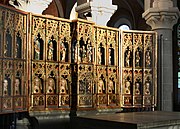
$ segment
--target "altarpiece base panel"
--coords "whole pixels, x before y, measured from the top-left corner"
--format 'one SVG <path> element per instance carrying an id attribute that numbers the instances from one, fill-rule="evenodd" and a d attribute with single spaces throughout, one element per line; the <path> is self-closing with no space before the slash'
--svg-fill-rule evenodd
<path id="1" fill-rule="evenodd" d="M 2 106 L 0 108 L 0 113 L 24 111 L 48 111 L 57 110 L 66 111 L 75 110 L 79 111 L 83 110 L 97 110 L 131 108 L 140 108 L 149 107 L 153 109 L 156 105 L 157 91 L 157 42 L 156 33 L 152 31 L 122 31 L 118 29 L 108 27 L 98 26 L 91 22 L 82 19 L 70 20 L 63 19 L 50 16 L 37 15 L 30 13 L 23 13 L 19 11 L 0 6 L 0 47 L 2 51 L 0 51 L 0 82 L 0 102 Z"/>

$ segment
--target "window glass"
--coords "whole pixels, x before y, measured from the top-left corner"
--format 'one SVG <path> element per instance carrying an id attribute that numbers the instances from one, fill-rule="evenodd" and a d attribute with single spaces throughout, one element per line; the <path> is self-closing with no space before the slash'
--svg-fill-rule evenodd
<path id="1" fill-rule="evenodd" d="M 129 26 L 127 25 L 121 25 L 119 28 L 119 29 L 124 30 L 130 30 Z"/>
<path id="2" fill-rule="evenodd" d="M 177 44 L 178 48 L 177 51 L 178 49 L 177 53 L 178 59 L 177 57 L 178 61 L 178 88 L 180 88 L 180 23 L 177 28 Z"/>
<path id="3" fill-rule="evenodd" d="M 178 88 L 180 88 L 180 72 L 178 72 Z"/>

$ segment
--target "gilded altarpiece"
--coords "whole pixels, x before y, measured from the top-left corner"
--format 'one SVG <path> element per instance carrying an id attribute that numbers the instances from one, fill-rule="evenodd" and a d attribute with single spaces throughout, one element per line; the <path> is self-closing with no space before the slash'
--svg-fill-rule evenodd
<path id="1" fill-rule="evenodd" d="M 32 29 L 31 38 L 31 44 L 30 51 L 32 52 L 31 59 L 32 76 L 31 77 L 31 110 L 39 110 L 50 109 L 50 110 L 63 108 L 68 109 L 70 108 L 71 78 L 71 72 L 70 63 L 71 59 L 70 52 L 71 45 L 70 28 L 70 22 L 59 18 L 34 15 L 31 15 L 31 31 Z"/>
<path id="2" fill-rule="evenodd" d="M 95 72 L 94 70 L 95 82 L 94 89 L 95 95 L 94 93 L 95 103 L 97 109 L 112 108 L 116 108 L 120 106 L 120 92 L 119 73 L 120 75 L 119 68 L 119 41 L 119 30 L 117 29 L 95 26 L 95 45 L 96 43 L 95 50 Z"/>
<path id="3" fill-rule="evenodd" d="M 150 110 L 152 110 L 151 107 L 154 107 L 155 103 L 157 85 L 157 65 L 156 67 L 157 61 L 157 52 L 156 33 L 154 32 L 129 31 L 128 31 L 122 31 L 121 33 L 122 37 L 121 41 L 122 47 L 122 97 L 123 101 L 122 103 L 122 107 L 127 108 L 132 107 L 139 108 L 146 107 L 150 107 Z"/>
<path id="4" fill-rule="evenodd" d="M 30 111 L 36 111 L 67 110 L 67 111 L 75 109 L 79 111 L 84 110 L 92 110 L 130 108 L 146 108 L 153 109 L 157 102 L 157 37 L 155 32 L 147 31 L 123 31 L 114 28 L 99 26 L 91 22 L 85 20 L 79 19 L 71 21 L 50 16 L 37 15 L 29 13 L 24 13 L 9 9 L 2 6 L 0 8 L 0 83 L 0 113 L 14 112 Z"/>
<path id="5" fill-rule="evenodd" d="M 0 81 L 2 82 L 0 85 L 0 101 L 1 105 L 0 110 L 1 113 L 24 111 L 27 111 L 28 100 L 27 87 L 27 34 L 27 14 L 15 11 L 15 10 L 8 9 L 3 7 L 0 7 L 0 50 L 1 48 L 0 57 Z"/>

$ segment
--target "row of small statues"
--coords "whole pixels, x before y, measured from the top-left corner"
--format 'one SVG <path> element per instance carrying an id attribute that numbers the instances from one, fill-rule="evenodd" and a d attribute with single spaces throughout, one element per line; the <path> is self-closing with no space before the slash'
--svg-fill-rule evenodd
<path id="1" fill-rule="evenodd" d="M 130 81 L 127 80 L 125 83 L 124 94 L 131 94 L 131 85 Z M 146 95 L 150 95 L 151 94 L 150 89 L 150 82 L 146 82 L 145 84 L 144 93 Z M 140 88 L 140 84 L 141 83 L 137 82 L 135 84 L 135 95 L 140 95 L 141 93 Z"/>
<path id="2" fill-rule="evenodd" d="M 42 93 L 43 87 L 42 88 L 42 83 L 39 77 L 35 77 L 33 81 L 33 93 L 35 94 Z M 48 85 L 46 89 L 46 93 L 51 94 L 55 93 L 56 86 L 55 85 L 55 80 L 53 78 L 49 78 L 48 81 Z M 69 87 L 68 89 L 68 87 L 67 80 L 63 79 L 61 79 L 61 83 L 59 89 L 60 89 L 60 93 L 65 94 L 69 93 L 68 92 Z"/>
<path id="3" fill-rule="evenodd" d="M 33 85 L 33 93 L 41 93 L 42 91 L 42 85 L 41 80 L 37 77 L 35 77 Z M 55 93 L 55 84 L 54 79 L 50 78 L 49 78 L 48 82 L 48 86 L 46 92 L 49 93 Z M 62 78 L 60 88 L 60 93 L 67 94 L 68 90 L 68 87 L 67 82 L 64 78 L 63 80 Z M 15 81 L 14 91 L 14 95 L 20 95 L 20 79 L 16 78 Z M 8 89 L 9 88 L 8 84 L 8 80 L 6 79 L 4 79 L 3 84 L 3 94 L 4 96 L 9 95 L 8 92 L 9 92 Z M 104 83 L 102 79 L 100 79 L 98 83 L 98 93 L 104 93 L 105 87 Z M 131 90 L 129 89 L 131 89 L 131 85 L 130 81 L 126 81 L 125 84 L 125 89 L 124 93 L 126 94 L 130 94 Z M 112 92 L 116 89 L 115 88 L 113 81 L 109 81 L 108 86 L 108 93 L 114 93 Z M 148 95 L 149 93 L 150 95 L 150 84 L 151 83 L 147 82 L 145 84 L 145 89 L 144 93 Z M 135 83 L 135 94 L 140 94 L 140 85 L 139 83 Z M 92 88 L 87 88 L 90 89 Z"/>
<path id="4" fill-rule="evenodd" d="M 41 81 L 37 76 L 34 80 L 33 87 L 34 91 L 33 89 L 33 93 L 41 93 L 42 89 L 42 85 Z M 9 92 L 11 91 L 9 81 L 6 79 L 4 79 L 3 84 L 3 96 L 8 96 L 12 94 L 10 93 Z M 19 78 L 17 78 L 15 79 L 14 90 L 14 94 L 12 95 L 21 95 L 20 91 L 21 89 L 21 83 Z M 47 93 L 54 93 L 55 88 L 55 84 L 54 79 L 50 78 L 48 81 Z M 61 80 L 60 93 L 62 93 L 66 94 L 68 90 L 68 87 L 67 82 L 64 78 L 64 80 Z"/>
<path id="5" fill-rule="evenodd" d="M 83 45 L 81 49 L 80 47 L 79 56 L 78 55 L 78 50 L 75 46 L 75 51 L 74 49 L 75 55 L 74 53 L 75 59 L 74 57 L 76 63 L 77 61 L 77 57 L 79 61 L 84 62 L 92 62 L 93 55 L 93 51 L 91 46 L 87 46 L 87 48 L 84 46 Z M 48 49 L 47 57 L 49 61 L 54 59 L 54 51 L 53 42 L 49 42 Z M 36 60 L 40 60 L 40 43 L 37 39 L 34 46 L 34 52 L 35 56 L 34 56 Z M 128 49 L 125 55 L 125 65 L 126 67 L 130 67 L 131 63 L 130 64 L 132 56 L 130 49 L 129 51 Z M 105 56 L 102 51 L 103 48 L 101 47 L 99 47 L 97 52 L 97 56 L 98 64 L 102 64 L 103 60 L 103 59 Z M 66 58 L 67 49 L 63 43 L 61 43 L 61 51 L 60 53 L 61 57 L 61 61 L 63 61 L 64 62 Z M 114 50 L 111 47 L 108 52 L 108 64 L 111 65 L 112 65 L 114 58 L 114 54 L 112 54 Z M 147 51 L 145 57 L 145 62 L 147 67 L 151 65 L 151 56 L 150 51 Z M 141 56 L 139 51 L 136 51 L 135 59 L 135 63 L 137 67 L 140 66 Z"/>
<path id="6" fill-rule="evenodd" d="M 77 60 L 81 62 L 92 62 L 93 60 L 93 49 L 91 45 L 90 47 L 89 43 L 87 46 L 83 45 L 81 48 L 77 49 L 77 45 L 75 46 L 73 52 L 74 50 L 74 62 L 77 62 Z M 41 59 L 40 57 L 42 53 L 40 52 L 42 51 L 41 48 L 41 44 L 39 40 L 35 40 L 34 45 L 34 58 L 35 60 L 39 60 Z M 54 50 L 55 52 L 54 48 L 53 43 L 52 41 L 48 43 L 47 58 L 47 59 L 51 61 L 54 60 Z M 64 43 L 61 43 L 60 48 L 60 55 L 61 59 L 59 59 L 63 62 L 65 61 L 67 54 L 67 49 L 69 49 L 65 47 Z M 102 64 L 103 61 L 102 61 L 105 56 L 102 51 L 103 51 L 102 49 L 104 48 L 100 47 L 99 47 L 97 52 L 98 64 Z M 113 48 L 109 48 L 108 55 L 108 64 L 111 65 L 112 65 L 114 58 L 114 53 L 113 55 L 114 50 Z"/>
<path id="7" fill-rule="evenodd" d="M 35 77 L 33 85 L 33 93 L 38 94 L 36 93 L 41 93 L 42 91 L 42 85 L 41 80 L 37 77 Z M 48 82 L 48 86 L 46 92 L 47 93 L 55 93 L 55 84 L 54 79 L 50 78 L 49 78 Z M 68 90 L 68 88 L 67 81 L 64 79 L 61 80 L 60 89 L 60 93 L 67 94 Z M 105 88 L 103 80 L 100 79 L 98 83 L 98 93 L 104 93 L 102 92 L 106 89 Z M 109 81 L 108 88 L 108 93 L 113 93 L 113 92 L 115 89 L 113 81 Z M 89 91 L 92 89 L 90 87 L 86 89 Z M 81 90 L 81 87 L 80 88 Z"/>
<path id="8" fill-rule="evenodd" d="M 11 92 L 10 85 L 10 81 L 7 80 L 9 79 L 4 79 L 3 82 L 3 96 L 6 96 L 11 95 L 10 90 Z M 14 82 L 14 94 L 12 95 L 16 95 L 14 96 L 19 95 L 21 94 L 20 89 L 21 91 L 21 84 L 20 86 L 21 83 L 19 78 L 16 78 Z"/>
<path id="9" fill-rule="evenodd" d="M 131 62 L 132 60 L 132 55 L 130 50 L 127 50 L 126 54 L 125 55 L 125 67 L 131 67 L 132 66 Z M 140 51 L 136 51 L 135 56 L 135 65 L 136 67 L 140 67 L 141 65 L 142 58 L 140 54 Z M 145 57 L 145 65 L 146 67 L 150 67 L 151 65 L 151 59 L 152 61 L 151 56 L 151 55 L 150 51 L 147 51 Z"/>
<path id="10" fill-rule="evenodd" d="M 42 53 L 43 48 L 42 50 L 41 45 L 41 43 L 37 38 L 34 43 L 34 59 L 36 60 L 40 60 L 41 58 L 40 57 Z M 54 51 L 55 51 L 53 42 L 51 40 L 48 44 L 47 57 L 47 59 L 51 61 L 52 60 L 54 60 Z M 61 43 L 60 50 L 62 51 L 60 53 L 61 57 L 61 61 L 63 61 L 64 62 L 66 58 L 67 49 L 64 44 L 65 43 Z"/>
<path id="11" fill-rule="evenodd" d="M 98 93 L 100 94 L 105 93 L 105 87 L 104 82 L 101 78 L 98 82 L 98 88 L 97 93 Z M 109 93 L 113 93 L 115 89 L 115 87 L 114 82 L 110 80 L 108 84 L 108 90 L 107 88 L 108 92 Z"/>

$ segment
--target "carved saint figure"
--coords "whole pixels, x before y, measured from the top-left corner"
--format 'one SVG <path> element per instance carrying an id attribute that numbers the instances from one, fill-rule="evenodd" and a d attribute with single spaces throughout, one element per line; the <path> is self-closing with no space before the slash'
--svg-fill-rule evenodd
<path id="1" fill-rule="evenodd" d="M 93 55 L 92 51 L 92 47 L 90 46 L 88 46 L 88 51 L 87 49 L 88 57 L 88 62 L 92 62 L 92 53 Z"/>
<path id="2" fill-rule="evenodd" d="M 111 65 L 111 57 L 112 59 L 111 54 L 111 49 L 109 49 L 109 58 L 108 56 L 109 60 L 109 62 L 108 60 L 109 65 Z"/>
<path id="3" fill-rule="evenodd" d="M 15 54 L 16 59 L 17 58 L 21 58 L 22 50 L 22 40 L 20 35 L 19 32 L 18 32 L 16 36 L 16 41 Z"/>
<path id="4" fill-rule="evenodd" d="M 74 51 L 74 62 L 80 61 L 79 62 L 81 61 L 81 56 L 79 52 L 78 45 L 76 44 Z"/>
<path id="5" fill-rule="evenodd" d="M 6 96 L 8 95 L 8 80 L 6 79 L 4 79 L 3 84 L 3 95 Z"/>
<path id="6" fill-rule="evenodd" d="M 146 95 L 150 95 L 150 84 L 151 83 L 147 82 L 145 84 L 145 93 Z"/>
<path id="7" fill-rule="evenodd" d="M 33 81 L 33 89 L 34 87 L 33 93 L 41 93 L 42 89 L 42 87 L 41 80 L 37 77 L 35 77 Z"/>
<path id="8" fill-rule="evenodd" d="M 20 88 L 19 90 L 20 86 L 20 79 L 16 78 L 15 81 L 15 90 L 14 95 L 20 95 Z"/>
<path id="9" fill-rule="evenodd" d="M 87 52 L 88 62 L 92 62 L 92 53 L 93 55 L 92 49 L 91 42 L 89 38 L 87 40 Z"/>
<path id="10" fill-rule="evenodd" d="M 20 44 L 16 43 L 15 54 L 16 59 L 17 58 L 19 53 L 18 54 L 20 47 L 19 49 L 19 45 Z"/>
<path id="11" fill-rule="evenodd" d="M 101 48 L 99 47 L 97 52 L 98 64 L 101 64 L 102 62 L 102 55 Z"/>
<path id="12" fill-rule="evenodd" d="M 127 54 L 125 58 L 125 65 L 126 67 L 130 67 L 130 64 L 131 52 L 129 49 L 127 52 Z"/>
<path id="13" fill-rule="evenodd" d="M 65 94 L 67 93 L 68 88 L 67 81 L 65 79 L 61 79 L 60 89 L 60 93 Z"/>
<path id="14" fill-rule="evenodd" d="M 130 81 L 127 80 L 125 83 L 125 94 L 130 94 L 130 88 L 131 84 Z"/>
<path id="15" fill-rule="evenodd" d="M 53 60 L 53 51 L 54 53 L 53 43 L 54 42 L 50 41 L 48 47 L 48 60 Z"/>
<path id="16" fill-rule="evenodd" d="M 54 93 L 55 87 L 55 83 L 53 78 L 49 78 L 48 80 L 47 93 Z"/>
<path id="17" fill-rule="evenodd" d="M 66 56 L 66 48 L 63 42 L 61 45 L 61 61 L 63 61 L 64 63 Z"/>
<path id="18" fill-rule="evenodd" d="M 34 58 L 37 60 L 41 59 L 40 58 L 40 43 L 38 39 L 36 39 L 34 43 Z"/>
<path id="19" fill-rule="evenodd" d="M 104 91 L 105 89 L 104 83 L 102 79 L 100 79 L 98 83 L 98 93 L 103 93 L 103 89 Z"/>
<path id="20" fill-rule="evenodd" d="M 135 63 L 138 68 L 140 65 L 140 55 L 139 51 L 137 51 L 135 57 Z"/>
<path id="21" fill-rule="evenodd" d="M 145 59 L 146 57 L 145 62 L 146 60 L 146 66 L 148 66 L 148 68 L 151 64 L 151 58 L 150 53 L 151 52 L 147 51 L 146 55 Z"/>
<path id="22" fill-rule="evenodd" d="M 85 46 L 83 45 L 81 50 L 82 54 L 81 57 L 82 55 L 82 61 L 85 62 L 86 60 L 86 55 L 87 57 L 86 53 L 87 54 Z"/>
<path id="23" fill-rule="evenodd" d="M 139 90 L 140 86 L 140 85 L 137 81 L 137 83 L 135 83 L 135 94 L 138 95 L 140 94 L 140 88 Z"/>
<path id="24" fill-rule="evenodd" d="M 110 80 L 108 84 L 108 93 L 113 93 L 114 88 L 114 84 L 113 81 Z"/>

